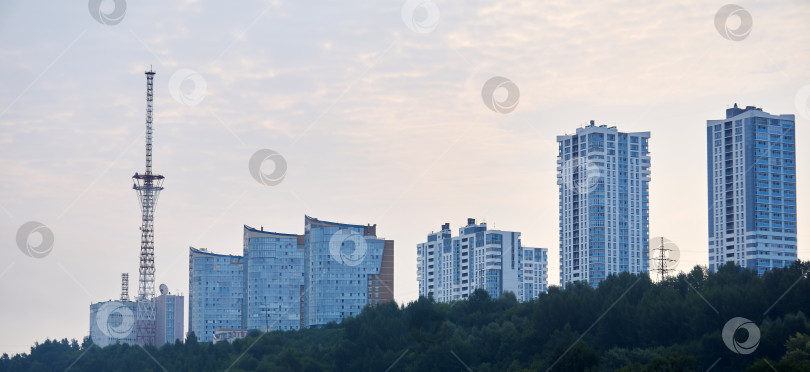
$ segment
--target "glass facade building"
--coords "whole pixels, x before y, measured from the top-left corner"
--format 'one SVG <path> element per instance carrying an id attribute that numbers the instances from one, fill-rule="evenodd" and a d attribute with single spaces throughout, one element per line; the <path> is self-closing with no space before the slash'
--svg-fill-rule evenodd
<path id="1" fill-rule="evenodd" d="M 303 328 L 315 328 L 359 314 L 366 305 L 373 305 L 393 300 L 394 282 L 394 241 L 376 237 L 376 225 L 354 225 L 323 221 L 305 215 L 305 233 L 300 235 L 271 232 L 243 226 L 243 256 L 223 256 L 191 248 L 190 269 L 189 319 L 190 327 L 201 341 L 213 341 L 218 330 L 223 334 L 236 334 L 241 330 L 293 330 Z"/>
<path id="2" fill-rule="evenodd" d="M 761 275 L 773 268 L 784 267 L 797 260 L 795 121 L 794 115 L 772 115 L 752 106 L 740 109 L 736 104 L 727 110 L 725 120 L 707 120 L 708 205 L 709 237 L 709 269 L 715 272 L 719 266 L 729 262 L 754 270 Z"/>
<path id="3" fill-rule="evenodd" d="M 323 221 L 306 216 L 304 242 L 305 262 L 303 307 L 304 323 L 309 327 L 318 327 L 356 315 L 367 305 L 373 305 L 393 300 L 394 284 L 394 268 L 393 264 L 394 242 L 376 237 L 376 225 L 353 225 Z"/>
<path id="4" fill-rule="evenodd" d="M 196 249 L 190 246 L 189 263 L 189 330 L 194 332 L 199 341 L 211 342 L 217 329 L 242 329 L 242 321 L 244 270 L 243 260 L 241 256 L 213 254 L 203 249 Z"/>
<path id="5" fill-rule="evenodd" d="M 477 289 L 484 288 L 492 298 L 497 298 L 506 291 L 512 291 L 519 301 L 528 301 L 547 289 L 547 250 L 543 248 L 531 248 L 522 246 L 519 232 L 488 230 L 486 223 L 476 224 L 474 219 L 469 218 L 466 226 L 459 228 L 458 236 L 452 237 L 449 223 L 442 225 L 441 231 L 429 234 L 426 242 L 417 245 L 417 276 L 420 296 L 433 297 L 436 301 L 445 302 L 465 299 Z"/>
<path id="6" fill-rule="evenodd" d="M 292 330 L 301 328 L 301 303 L 304 286 L 304 246 L 298 242 L 304 236 L 266 232 L 244 225 L 244 239 L 245 279 L 246 307 L 243 312 L 247 329 L 256 329 L 264 331 L 279 330 Z"/>
<path id="7" fill-rule="evenodd" d="M 590 125 L 576 130 L 576 134 L 558 136 L 559 152 L 557 162 L 557 181 L 559 189 L 560 285 L 576 281 L 585 281 L 595 287 L 609 275 L 622 272 L 645 273 L 649 272 L 649 199 L 650 159 L 648 147 L 649 132 L 626 133 L 604 125 L 596 126 L 592 120 Z"/>

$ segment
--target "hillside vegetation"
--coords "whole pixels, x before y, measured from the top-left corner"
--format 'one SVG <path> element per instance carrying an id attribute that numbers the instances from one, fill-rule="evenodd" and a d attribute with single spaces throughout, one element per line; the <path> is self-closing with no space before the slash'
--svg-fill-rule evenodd
<path id="1" fill-rule="evenodd" d="M 90 341 L 48 340 L 33 346 L 30 353 L 0 357 L 0 371 L 316 371 L 547 371 L 679 371 L 683 370 L 744 371 L 810 371 L 810 323 L 806 315 L 810 309 L 810 283 L 806 278 L 810 264 L 801 261 L 786 269 L 773 270 L 762 277 L 729 264 L 713 274 L 700 266 L 659 283 L 652 282 L 648 276 L 624 274 L 607 278 L 596 290 L 585 284 L 568 285 L 565 289 L 553 287 L 536 301 L 519 304 L 511 292 L 493 301 L 480 289 L 467 300 L 450 303 L 437 303 L 425 297 L 406 305 L 391 303 L 367 308 L 356 317 L 319 329 L 263 333 L 255 332 L 231 344 L 200 343 L 191 333 L 185 342 L 159 348 L 119 345 L 99 348 Z M 760 331 L 758 347 L 750 354 L 738 354 L 725 345 L 722 334 L 725 323 L 738 316 L 751 320 Z M 740 329 L 734 335 L 738 344 L 755 335 Z"/>

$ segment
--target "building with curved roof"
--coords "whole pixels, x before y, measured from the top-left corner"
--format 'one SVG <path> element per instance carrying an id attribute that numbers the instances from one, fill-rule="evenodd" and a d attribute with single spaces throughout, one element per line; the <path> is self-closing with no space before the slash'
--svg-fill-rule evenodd
<path id="1" fill-rule="evenodd" d="M 244 225 L 243 249 L 245 260 L 244 291 L 246 298 L 243 319 L 247 329 L 257 329 L 262 331 L 299 329 L 302 325 L 301 320 L 301 300 L 304 284 L 304 256 L 303 236 L 263 231 Z"/>
<path id="2" fill-rule="evenodd" d="M 376 237 L 376 225 L 352 225 L 319 220 L 305 215 L 305 267 L 304 322 L 310 327 L 319 327 L 331 322 L 339 322 L 345 318 L 359 314 L 363 307 L 393 300 L 393 290 L 394 286 L 393 269 L 394 241 Z"/>
<path id="3" fill-rule="evenodd" d="M 211 342 L 217 329 L 231 328 L 242 329 L 242 312 L 244 271 L 243 256 L 214 254 L 204 249 L 189 248 L 189 331 L 193 331 L 199 341 Z"/>
<path id="4" fill-rule="evenodd" d="M 272 232 L 243 225 L 243 256 L 217 255 L 204 250 L 190 248 L 190 269 L 189 318 L 190 328 L 201 341 L 212 341 L 217 329 L 236 329 L 270 331 L 318 327 L 356 315 L 367 305 L 374 305 L 393 300 L 394 276 L 394 241 L 376 237 L 376 225 L 356 225 L 325 221 L 305 215 L 305 226 L 303 235 Z"/>

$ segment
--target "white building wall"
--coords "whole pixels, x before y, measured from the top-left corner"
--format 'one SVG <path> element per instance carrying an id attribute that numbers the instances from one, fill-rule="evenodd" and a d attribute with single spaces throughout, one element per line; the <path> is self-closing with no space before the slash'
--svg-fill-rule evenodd
<path id="1" fill-rule="evenodd" d="M 458 229 L 458 236 L 452 237 L 449 224 L 443 225 L 441 231 L 429 234 L 426 242 L 417 244 L 417 277 L 420 295 L 426 297 L 432 295 L 437 302 L 446 302 L 465 299 L 478 288 L 486 289 L 492 297 L 498 297 L 505 291 L 512 291 L 521 302 L 535 296 L 540 292 L 533 292 L 533 296 L 523 296 L 526 280 L 535 280 L 544 291 L 547 286 L 547 278 L 545 274 L 547 267 L 547 260 L 532 262 L 532 275 L 528 278 L 524 278 L 523 257 L 524 253 L 519 232 L 487 229 L 486 223 L 476 224 L 473 219 L 468 219 L 468 224 Z M 541 274 L 535 275 L 535 267 Z"/>
<path id="2" fill-rule="evenodd" d="M 644 273 L 649 271 L 649 203 L 650 159 L 648 147 L 649 132 L 626 133 L 618 131 L 615 127 L 597 126 L 592 122 L 589 126 L 577 129 L 575 134 L 558 136 L 559 152 L 557 163 L 559 192 L 560 234 L 560 281 L 562 285 L 576 281 L 585 281 L 595 286 L 609 275 L 623 272 Z"/>
<path id="3" fill-rule="evenodd" d="M 94 303 L 90 305 L 90 336 L 94 344 L 101 347 L 117 343 L 135 345 L 136 328 L 135 325 L 135 316 L 137 309 L 136 303 L 132 301 L 115 301 L 111 300 L 102 302 Z"/>
<path id="4" fill-rule="evenodd" d="M 520 292 L 515 292 L 518 296 L 518 300 L 523 302 L 538 298 L 541 292 L 542 293 L 548 290 L 548 274 L 547 265 L 548 261 L 546 248 L 537 248 L 523 247 L 524 252 L 522 268 L 523 272 L 522 276 L 523 280 Z"/>

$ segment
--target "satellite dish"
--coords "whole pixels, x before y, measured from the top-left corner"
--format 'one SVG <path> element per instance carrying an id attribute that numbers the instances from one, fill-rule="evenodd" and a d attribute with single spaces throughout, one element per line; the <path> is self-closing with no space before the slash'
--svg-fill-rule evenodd
<path id="1" fill-rule="evenodd" d="M 169 294 L 169 292 L 168 288 L 166 284 L 161 284 L 159 287 L 160 294 L 163 295 Z"/>

